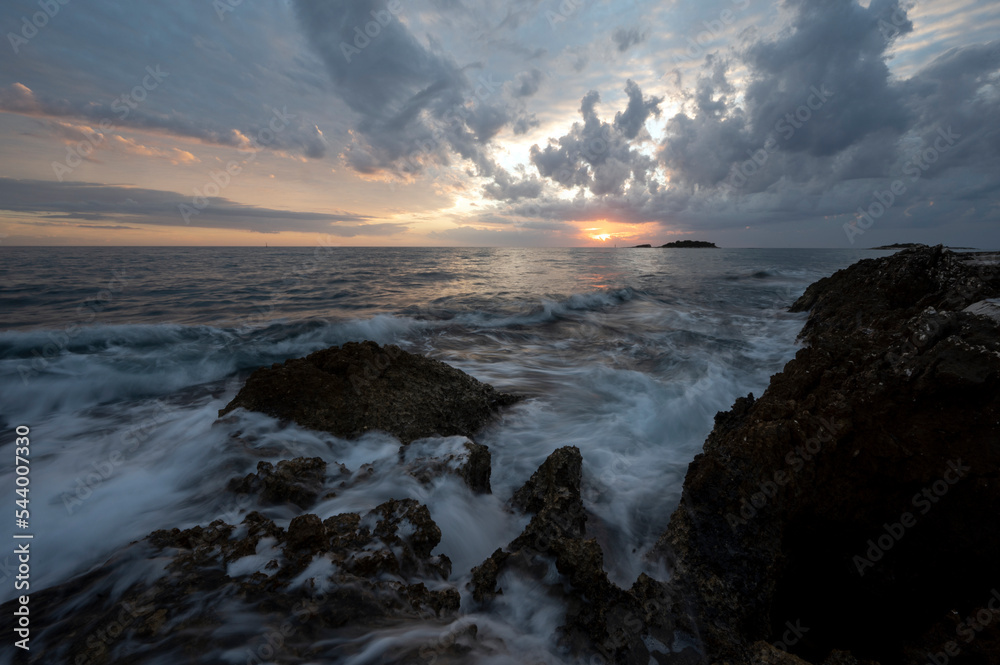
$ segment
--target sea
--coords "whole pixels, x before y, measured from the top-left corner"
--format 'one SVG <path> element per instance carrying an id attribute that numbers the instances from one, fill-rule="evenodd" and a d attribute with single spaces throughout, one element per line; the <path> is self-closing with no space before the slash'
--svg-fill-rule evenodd
<path id="1" fill-rule="evenodd" d="M 450 581 L 464 597 L 459 617 L 452 623 L 382 627 L 332 641 L 330 662 L 379 663 L 398 646 L 475 623 L 483 652 L 471 652 L 468 663 L 570 662 L 553 637 L 566 609 L 531 580 L 509 579 L 489 611 L 475 606 L 466 587 L 472 568 L 520 534 L 528 519 L 509 509 L 510 496 L 556 448 L 572 445 L 581 449 L 588 534 L 598 538 L 611 581 L 628 588 L 642 571 L 662 580 L 668 574 L 645 558 L 678 503 L 687 466 L 700 451 L 718 413 L 749 392 L 759 396 L 797 349 L 805 315 L 786 311 L 809 284 L 857 261 L 890 252 L 846 249 L 648 249 L 350 248 L 322 245 L 296 248 L 1 248 L 0 264 L 0 489 L 13 505 L 15 427 L 30 427 L 31 591 L 42 590 L 100 566 L 122 548 L 158 529 L 205 525 L 218 518 L 234 524 L 259 509 L 284 527 L 298 511 L 235 504 L 226 482 L 254 471 L 258 461 L 313 455 L 366 475 L 310 509 L 321 517 L 368 510 L 388 499 L 410 497 L 426 505 L 443 534 L 437 549 L 454 562 Z M 475 437 L 492 451 L 492 495 L 474 495 L 453 475 L 422 485 L 399 465 L 399 442 L 380 432 L 349 441 L 241 410 L 221 421 L 216 417 L 254 369 L 345 342 L 371 340 L 442 360 L 503 391 L 526 395 Z M 16 557 L 7 546 L 0 549 L 0 602 L 15 598 Z M 245 648 L 206 656 L 206 662 L 247 662 L 254 643 Z M 44 608 L 53 617 L 72 608 Z M 18 531 L 12 514 L 4 531 Z"/>

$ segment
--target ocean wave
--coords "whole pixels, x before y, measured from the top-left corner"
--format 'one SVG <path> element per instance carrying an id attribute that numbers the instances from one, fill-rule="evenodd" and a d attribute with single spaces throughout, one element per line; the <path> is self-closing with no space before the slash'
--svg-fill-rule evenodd
<path id="1" fill-rule="evenodd" d="M 107 402 L 172 394 L 190 387 L 217 382 L 239 372 L 278 362 L 349 341 L 369 339 L 382 343 L 399 342 L 407 333 L 426 325 L 413 319 L 379 315 L 370 319 L 339 322 L 311 321 L 271 323 L 263 327 L 225 328 L 171 324 L 99 326 L 59 331 L 0 332 L 0 401 L 5 419 L 13 416 L 36 418 Z"/>
<path id="2" fill-rule="evenodd" d="M 239 372 L 301 356 L 320 349 L 353 341 L 371 340 L 381 343 L 402 343 L 419 332 L 458 325 L 478 329 L 535 326 L 561 320 L 571 315 L 602 310 L 630 302 L 637 294 L 629 288 L 578 293 L 561 300 L 542 299 L 520 313 L 474 310 L 425 318 L 380 314 L 367 319 L 280 321 L 226 328 L 203 325 L 159 324 L 114 325 L 0 332 L 0 416 L 37 417 L 117 400 L 128 400 L 175 393 L 191 387 L 220 381 Z"/>
<path id="3" fill-rule="evenodd" d="M 642 294 L 631 287 L 620 289 L 605 289 L 574 294 L 560 300 L 546 298 L 527 307 L 524 311 L 515 313 L 472 311 L 458 314 L 452 319 L 454 322 L 482 328 L 486 327 L 497 328 L 527 326 L 550 323 L 564 319 L 571 315 L 609 309 L 631 301 Z"/>

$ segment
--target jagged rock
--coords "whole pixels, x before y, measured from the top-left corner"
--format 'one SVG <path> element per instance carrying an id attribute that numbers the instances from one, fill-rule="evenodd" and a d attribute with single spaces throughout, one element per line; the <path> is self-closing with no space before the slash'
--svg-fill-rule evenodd
<path id="1" fill-rule="evenodd" d="M 755 643 L 778 643 L 788 622 L 801 622 L 810 632 L 787 649 L 796 656 L 813 663 L 866 661 L 888 663 L 925 662 L 927 650 L 943 651 L 943 643 L 917 637 L 955 610 L 962 613 L 985 602 L 996 583 L 988 573 L 1000 558 L 1000 531 L 994 527 L 1000 504 L 1000 328 L 995 321 L 962 309 L 1000 294 L 997 267 L 970 255 L 923 247 L 856 264 L 810 286 L 793 308 L 811 313 L 801 335 L 809 345 L 798 352 L 759 399 L 741 398 L 730 412 L 719 414 L 703 451 L 689 466 L 680 503 L 656 549 L 672 565 L 671 592 L 689 603 L 708 662 L 788 662 L 789 655 L 750 649 Z M 991 650 L 1000 620 L 961 650 L 983 665 L 1000 664 L 1000 650 Z"/>
<path id="2" fill-rule="evenodd" d="M 407 466 L 407 472 L 425 485 L 444 473 L 451 473 L 461 477 L 473 492 L 490 494 L 491 454 L 488 447 L 464 437 L 460 437 L 429 438 L 413 442 L 400 448 L 401 463 Z"/>
<path id="3" fill-rule="evenodd" d="M 277 466 L 265 461 L 258 462 L 256 474 L 249 474 L 241 479 L 237 478 L 231 479 L 226 489 L 236 493 L 258 495 L 262 504 L 272 504 L 291 503 L 301 508 L 307 508 L 314 503 L 322 490 L 327 468 L 326 462 L 318 457 L 306 458 L 278 461 Z M 338 474 L 345 475 L 350 472 L 342 465 L 338 465 Z"/>
<path id="4" fill-rule="evenodd" d="M 546 577 L 551 560 L 566 583 L 557 592 L 566 594 L 566 622 L 561 628 L 563 644 L 577 655 L 605 658 L 607 662 L 646 665 L 652 657 L 669 658 L 678 663 L 694 657 L 693 651 L 687 649 L 682 655 L 669 653 L 676 625 L 668 609 L 673 606 L 665 585 L 643 574 L 629 591 L 622 589 L 611 582 L 603 568 L 603 552 L 595 539 L 585 539 L 586 514 L 580 494 L 582 458 L 577 447 L 563 447 L 552 453 L 526 483 L 514 495 L 512 503 L 517 509 L 534 514 L 526 529 L 504 549 L 499 549 L 473 571 L 470 586 L 475 602 L 486 603 L 504 591 L 497 586 L 499 576 L 506 570 L 516 570 L 521 574 L 541 580 Z"/>
<path id="5" fill-rule="evenodd" d="M 441 529 L 433 522 L 426 507 L 412 499 L 387 501 L 374 509 L 373 514 L 382 516 L 374 530 L 374 534 L 387 544 L 406 547 L 413 552 L 413 558 L 403 560 L 416 562 L 429 558 L 432 550 L 441 540 Z M 396 535 L 402 526 L 406 536 Z"/>
<path id="6" fill-rule="evenodd" d="M 812 284 L 790 309 L 794 312 L 811 312 L 801 335 L 810 342 L 838 345 L 843 342 L 882 345 L 899 334 L 901 321 L 910 319 L 930 307 L 940 311 L 957 311 L 979 301 L 997 296 L 996 266 L 976 260 L 977 255 L 953 253 L 939 246 L 904 250 L 890 257 L 862 260 Z"/>
<path id="7" fill-rule="evenodd" d="M 258 639 L 267 627 L 289 624 L 291 633 L 281 632 L 282 644 L 274 662 L 295 663 L 329 659 L 331 653 L 318 651 L 317 643 L 353 626 L 371 626 L 392 621 L 454 618 L 460 604 L 459 592 L 445 583 L 452 565 L 445 555 L 430 555 L 442 535 L 426 508 L 412 499 L 387 501 L 364 515 L 345 513 L 322 520 L 312 513 L 294 517 L 286 531 L 259 513 L 250 513 L 238 527 L 218 520 L 205 527 L 156 531 L 98 569 L 61 585 L 31 594 L 40 606 L 73 610 L 47 614 L 45 631 L 31 642 L 34 662 L 74 662 L 77 654 L 88 654 L 88 663 L 129 663 L 173 656 L 175 662 L 223 660 L 223 652 Z M 94 646 L 94 638 L 123 607 L 130 611 L 128 621 L 120 621 L 113 641 Z M 214 632 L 235 611 L 243 615 L 239 625 L 228 624 L 223 636 Z M 154 576 L 128 574 L 142 560 L 149 560 L 141 569 L 163 571 Z M 272 661 L 270 656 L 257 656 L 257 660 Z M 122 580 L 134 580 L 123 588 Z M 424 581 L 434 582 L 432 591 Z"/>
<path id="8" fill-rule="evenodd" d="M 501 392 L 442 362 L 404 351 L 393 345 L 383 346 L 367 341 L 334 347 L 253 372 L 235 398 L 219 412 L 220 417 L 239 407 L 295 422 L 303 427 L 330 432 L 340 437 L 353 438 L 372 430 L 383 430 L 399 438 L 405 444 L 422 437 L 462 435 L 471 437 L 502 407 L 516 402 L 520 397 Z"/>
<path id="9" fill-rule="evenodd" d="M 549 456 L 523 486 L 515 492 L 511 503 L 523 512 L 540 514 L 546 511 L 572 515 L 572 536 L 582 535 L 584 529 L 586 518 L 583 512 L 580 490 L 582 469 L 582 457 L 578 448 L 574 446 L 557 449 Z"/>
<path id="10" fill-rule="evenodd" d="M 285 542 L 285 556 L 291 559 L 304 550 L 311 554 L 320 553 L 326 550 L 328 538 L 322 522 L 319 517 L 313 514 L 305 514 L 293 518 L 289 525 Z"/>

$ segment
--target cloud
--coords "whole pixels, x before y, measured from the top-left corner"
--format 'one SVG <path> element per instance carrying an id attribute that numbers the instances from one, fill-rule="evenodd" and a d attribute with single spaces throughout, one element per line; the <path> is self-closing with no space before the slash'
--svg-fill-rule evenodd
<path id="1" fill-rule="evenodd" d="M 533 67 L 530 71 L 521 73 L 516 77 L 513 95 L 518 98 L 529 97 L 535 94 L 538 90 L 543 76 L 541 71 Z"/>
<path id="2" fill-rule="evenodd" d="M 137 227 L 133 227 L 121 225 L 89 225 L 79 224 L 75 227 L 80 228 L 94 229 L 111 230 L 141 230 Z"/>
<path id="3" fill-rule="evenodd" d="M 92 122 L 104 132 L 128 129 L 151 131 L 197 140 L 203 143 L 245 149 L 273 149 L 291 151 L 315 158 L 322 157 L 326 151 L 326 145 L 315 126 L 304 128 L 296 115 L 284 109 L 273 108 L 256 123 L 237 128 L 212 127 L 201 121 L 194 122 L 177 113 L 159 113 L 137 107 L 133 108 L 119 99 L 109 104 L 76 101 L 38 95 L 21 83 L 15 83 L 0 90 L 0 111 L 41 118 L 70 118 Z"/>
<path id="4" fill-rule="evenodd" d="M 543 183 L 535 175 L 524 177 L 523 170 L 520 178 L 513 177 L 506 169 L 498 168 L 493 181 L 483 187 L 483 196 L 488 199 L 510 202 L 522 199 L 530 199 L 537 198 L 542 192 Z"/>
<path id="5" fill-rule="evenodd" d="M 0 178 L 0 210 L 30 219 L 99 221 L 162 226 L 186 226 L 179 205 L 192 206 L 191 199 L 175 192 L 82 182 L 57 182 Z M 325 213 L 281 210 L 240 204 L 218 196 L 207 199 L 208 205 L 189 217 L 189 226 L 275 233 L 284 231 L 317 232 L 347 237 L 360 236 L 384 236 L 406 231 L 406 225 L 389 222 L 373 222 L 373 217 L 346 212 Z"/>
<path id="6" fill-rule="evenodd" d="M 225 152 L 196 145 L 245 149 L 253 143 L 296 161 L 267 167 L 276 178 L 291 173 L 307 196 L 353 188 L 358 178 L 415 182 L 394 191 L 394 208 L 414 208 L 437 220 L 428 208 L 479 192 L 476 210 L 516 222 L 524 245 L 526 229 L 578 220 L 610 219 L 687 229 L 771 227 L 777 245 L 788 228 L 831 229 L 825 244 L 845 243 L 840 228 L 933 146 L 940 130 L 958 135 L 956 143 L 919 168 L 920 176 L 878 222 L 879 228 L 929 228 L 957 223 L 982 229 L 1000 210 L 999 42 L 995 41 L 997 18 L 991 0 L 908 8 L 913 0 L 786 0 L 779 5 L 720 0 L 704 3 L 576 3 L 568 12 L 538 0 L 426 0 L 392 15 L 385 0 L 289 0 L 272 3 L 240 3 L 220 21 L 210 4 L 193 0 L 149 4 L 90 0 L 42 29 L 16 57 L 0 58 L 0 111 L 22 117 L 3 116 L 12 175 L 45 173 L 70 145 L 100 136 L 98 148 L 85 157 L 90 180 L 121 181 L 123 163 L 142 166 L 141 177 L 154 188 L 182 190 L 190 165 Z M 55 223 L 113 224 L 149 216 L 152 224 L 178 224 L 179 193 L 135 194 L 133 208 L 93 188 L 89 202 L 73 189 L 35 189 L 47 206 L 20 213 Z M 222 228 L 309 229 L 334 224 L 344 233 L 395 233 L 374 217 L 330 219 L 218 199 L 190 222 Z M 11 0 L 0 8 L 0 18 L 13 25 L 37 9 L 37 0 Z M 270 122 L 287 107 L 288 125 L 267 142 Z M 370 201 L 379 184 L 363 183 L 357 201 Z M 158 67 L 167 74 L 151 90 L 142 83 Z M 493 223 L 473 214 L 469 233 Z M 330 158 L 346 162 L 331 174 Z"/>
<path id="7" fill-rule="evenodd" d="M 635 223 L 653 222 L 686 228 L 717 229 L 831 219 L 831 242 L 846 242 L 839 226 L 910 169 L 904 198 L 878 221 L 885 228 L 948 225 L 950 216 L 964 215 L 965 222 L 984 224 L 1000 207 L 1000 128 L 992 119 L 1000 114 L 1000 41 L 951 49 L 906 79 L 894 78 L 887 63 L 893 46 L 914 29 L 905 9 L 897 0 L 873 0 L 866 8 L 851 0 L 787 0 L 788 24 L 775 35 L 762 37 L 755 33 L 726 55 L 708 53 L 692 88 L 683 91 L 683 109 L 668 119 L 653 162 L 641 149 L 646 121 L 659 113 L 662 99 L 644 97 L 637 83 L 627 82 L 628 106 L 609 124 L 598 117 L 599 92 L 591 91 L 581 101 L 582 120 L 564 135 L 532 148 L 530 158 L 542 182 L 541 194 L 520 206 L 520 213 L 565 220 L 612 219 Z M 960 138 L 945 151 L 929 150 L 948 128 Z M 588 192 L 571 200 L 553 195 L 562 188 Z M 511 189 L 516 182 L 497 179 L 494 195 Z M 924 154 L 933 158 L 912 175 L 913 165 Z"/>
<path id="8" fill-rule="evenodd" d="M 536 94 L 543 75 L 537 68 L 530 68 L 505 81 L 476 62 L 462 65 L 441 50 L 432 38 L 427 45 L 421 43 L 400 16 L 411 10 L 404 6 L 397 17 L 382 0 L 340 1 L 296 0 L 294 6 L 301 26 L 314 52 L 322 59 L 337 95 L 355 114 L 351 142 L 342 155 L 350 167 L 362 174 L 390 173 L 397 175 L 419 174 L 432 165 L 448 166 L 456 158 L 472 163 L 475 175 L 490 177 L 496 167 L 492 156 L 493 140 L 507 126 L 516 134 L 525 132 L 538 122 L 517 100 Z M 513 22 L 513 12 L 505 19 Z"/>
<path id="9" fill-rule="evenodd" d="M 912 123 L 912 114 L 901 98 L 899 85 L 892 80 L 886 60 L 887 50 L 897 38 L 910 32 L 913 26 L 896 0 L 873 0 L 867 9 L 850 0 L 828 0 L 816 3 L 803 0 L 789 0 L 785 5 L 793 12 L 790 26 L 773 39 L 761 39 L 748 45 L 734 64 L 711 55 L 707 60 L 709 74 L 699 77 L 693 97 L 694 113 L 679 113 L 670 120 L 660 157 L 681 183 L 714 187 L 733 175 L 733 169 L 766 144 L 780 147 L 780 153 L 755 173 L 751 189 L 759 192 L 782 178 L 807 180 L 819 171 L 837 168 L 843 179 L 886 168 L 893 152 L 884 150 Z M 749 80 L 737 105 L 733 88 L 726 76 L 727 69 L 736 63 L 748 68 Z M 865 149 L 864 140 L 877 150 Z M 833 164 L 833 156 L 840 156 L 840 163 Z"/>
<path id="10" fill-rule="evenodd" d="M 584 187 L 595 195 L 623 195 L 627 186 L 644 187 L 655 164 L 651 157 L 633 148 L 632 142 L 639 137 L 645 121 L 650 115 L 659 115 L 659 108 L 662 98 L 644 98 L 637 84 L 629 79 L 625 89 L 629 97 L 629 103 L 625 111 L 617 113 L 613 124 L 602 121 L 595 110 L 601 95 L 596 91 L 590 91 L 581 101 L 580 112 L 584 123 L 574 123 L 569 133 L 556 139 L 550 139 L 544 149 L 535 144 L 530 150 L 530 158 L 540 175 L 565 188 Z"/>
<path id="11" fill-rule="evenodd" d="M 616 47 L 619 52 L 624 52 L 633 46 L 638 45 L 647 39 L 647 33 L 640 31 L 637 27 L 628 28 L 618 27 L 612 34 L 611 38 Z"/>

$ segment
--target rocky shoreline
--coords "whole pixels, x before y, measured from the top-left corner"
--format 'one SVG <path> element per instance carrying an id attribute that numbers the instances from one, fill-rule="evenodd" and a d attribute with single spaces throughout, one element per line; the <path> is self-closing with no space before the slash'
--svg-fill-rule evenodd
<path id="1" fill-rule="evenodd" d="M 811 313 L 801 335 L 807 345 L 776 375 L 760 400 L 748 395 L 718 417 L 704 450 L 689 467 L 681 501 L 657 549 L 672 561 L 672 584 L 691 600 L 708 660 L 737 662 L 800 662 L 773 651 L 776 642 L 813 663 L 927 663 L 929 654 L 964 654 L 965 662 L 1000 663 L 1000 612 L 985 627 L 977 620 L 997 587 L 1000 534 L 993 517 L 1000 508 L 1000 335 L 996 319 L 976 313 L 1000 295 L 1000 271 L 988 255 L 959 254 L 920 246 L 885 258 L 864 260 L 810 286 L 792 309 Z M 973 616 L 972 641 L 965 640 Z"/>
<path id="2" fill-rule="evenodd" d="M 471 610 L 487 610 L 503 593 L 504 575 L 516 574 L 561 600 L 566 612 L 557 638 L 571 660 L 590 663 L 698 663 L 826 665 L 929 663 L 1000 665 L 1000 530 L 994 525 L 1000 506 L 1000 274 L 995 256 L 917 246 L 888 257 L 865 260 L 811 285 L 792 308 L 810 314 L 800 336 L 805 344 L 758 399 L 751 394 L 716 416 L 714 429 L 688 470 L 679 506 L 648 558 L 651 569 L 663 565 L 669 576 L 640 575 L 628 589 L 609 580 L 600 544 L 587 529 L 582 456 L 575 447 L 558 447 L 510 498 L 510 509 L 528 520 L 522 533 L 474 568 L 467 588 L 455 588 L 447 553 L 432 554 L 443 536 L 425 506 L 412 499 L 391 499 L 367 510 L 322 517 L 310 511 L 325 497 L 364 473 L 318 457 L 259 463 L 256 472 L 229 480 L 228 492 L 250 497 L 260 506 L 284 506 L 296 515 L 284 528 L 257 511 L 235 525 L 218 520 L 204 527 L 156 531 L 91 572 L 31 596 L 38 607 L 73 608 L 51 619 L 33 643 L 32 662 L 133 663 L 168 655 L 182 661 L 212 658 L 247 641 L 247 634 L 224 624 L 222 616 L 257 617 L 248 626 L 295 624 L 296 629 L 265 662 L 298 663 L 325 661 L 338 638 L 415 621 L 444 625 Z M 498 391 L 453 368 L 394 347 L 350 343 L 256 371 L 219 417 L 241 407 L 349 438 L 376 429 L 400 439 L 398 462 L 419 483 L 453 473 L 475 494 L 490 493 L 491 453 L 474 436 L 520 397 Z M 458 663 L 477 646 L 477 627 L 472 623 L 453 635 L 381 654 L 385 663 Z M 112 623 L 118 626 L 114 640 L 94 640 Z"/>

